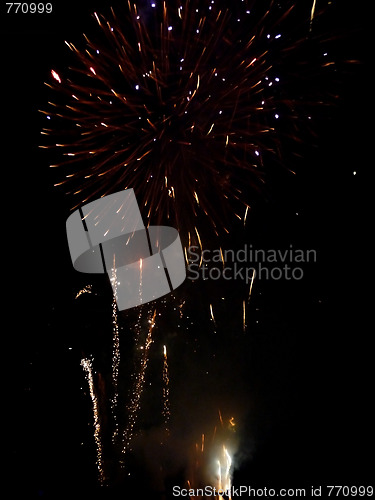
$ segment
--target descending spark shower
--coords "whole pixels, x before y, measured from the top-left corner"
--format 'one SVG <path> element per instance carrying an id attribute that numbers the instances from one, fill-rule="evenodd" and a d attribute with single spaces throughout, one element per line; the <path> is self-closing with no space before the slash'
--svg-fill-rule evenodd
<path id="1" fill-rule="evenodd" d="M 99 475 L 99 479 L 102 484 L 105 478 L 104 475 L 102 463 L 102 456 L 103 452 L 102 450 L 100 418 L 99 412 L 98 401 L 94 386 L 93 372 L 92 361 L 88 359 L 81 359 L 81 365 L 86 373 L 87 379 L 89 385 L 90 395 L 92 402 L 93 407 L 94 425 L 94 437 L 96 446 L 97 456 L 97 464 Z"/>
<path id="2" fill-rule="evenodd" d="M 212 235 L 226 235 L 238 219 L 245 227 L 252 202 L 265 188 L 267 179 L 282 162 L 284 150 L 290 146 L 293 153 L 314 121 L 315 106 L 323 102 L 318 89 L 318 75 L 324 80 L 335 64 L 321 48 L 322 40 L 314 38 L 313 22 L 318 18 L 315 0 L 303 17 L 295 2 L 243 0 L 237 2 L 189 0 L 183 2 L 166 0 L 122 5 L 126 12 L 112 10 L 109 18 L 94 12 L 94 18 L 100 28 L 95 39 L 85 35 L 85 47 L 81 49 L 71 42 L 65 42 L 77 60 L 75 67 L 53 69 L 47 85 L 54 93 L 47 110 L 41 111 L 48 124 L 41 133 L 53 142 L 40 147 L 55 149 L 52 167 L 62 165 L 66 172 L 56 185 L 70 186 L 68 194 L 73 197 L 73 208 L 91 199 L 122 189 L 133 188 L 148 224 L 168 223 L 177 227 L 185 246 L 198 243 L 201 249 Z M 124 424 L 121 418 L 122 412 L 120 388 L 120 332 L 115 296 L 112 305 L 111 444 L 121 448 L 119 463 L 124 464 L 133 446 L 158 314 L 158 305 L 140 306 L 134 327 L 135 366 Z M 230 488 L 233 463 L 235 425 L 233 416 L 223 418 L 219 410 L 220 425 L 215 425 L 211 436 L 200 431 L 201 441 L 196 443 L 186 480 L 189 485 L 198 485 L 204 480 L 214 483 L 218 489 Z M 88 381 L 93 410 L 94 434 L 99 480 L 103 485 L 107 481 L 99 404 L 93 368 L 94 358 L 84 357 L 81 363 Z M 173 413 L 171 404 L 170 379 L 173 375 L 168 364 L 167 344 L 163 342 L 160 354 L 162 387 L 163 447 L 168 440 Z M 247 296 L 240 301 L 241 335 L 246 334 L 248 321 L 247 304 L 253 289 L 254 273 Z M 215 327 L 219 321 L 210 296 L 206 309 Z M 181 319 L 187 298 L 184 297 L 176 306 Z M 91 285 L 78 292 L 76 298 L 92 291 Z"/>

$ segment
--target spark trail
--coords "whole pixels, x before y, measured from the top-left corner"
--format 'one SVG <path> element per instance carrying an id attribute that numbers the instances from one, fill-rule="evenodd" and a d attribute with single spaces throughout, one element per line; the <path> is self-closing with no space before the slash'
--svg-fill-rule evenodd
<path id="1" fill-rule="evenodd" d="M 204 485 L 210 484 L 216 492 L 215 500 L 224 500 L 232 497 L 223 496 L 230 492 L 232 484 L 233 463 L 232 452 L 235 445 L 234 437 L 236 424 L 233 417 L 224 419 L 219 409 L 218 412 L 219 421 L 214 427 L 212 432 L 208 433 L 201 433 L 200 440 L 195 443 L 194 451 L 191 457 L 190 466 L 186 483 L 188 487 L 197 491 Z M 191 497 L 197 500 L 203 498 L 199 495 Z"/>
<path id="2" fill-rule="evenodd" d="M 165 429 L 168 435 L 169 431 L 170 410 L 169 401 L 169 372 L 168 368 L 167 349 L 165 344 L 163 347 L 163 356 L 164 360 L 163 365 L 163 413 Z"/>
<path id="3" fill-rule="evenodd" d="M 124 454 L 131 449 L 131 442 L 134 434 L 135 426 L 140 407 L 140 402 L 144 387 L 146 371 L 149 359 L 149 350 L 153 341 L 152 336 L 155 325 L 156 309 L 154 309 L 153 314 L 149 314 L 148 323 L 148 333 L 144 345 L 140 346 L 141 356 L 139 369 L 134 381 L 130 402 L 128 406 L 128 421 L 123 434 L 123 447 L 122 452 Z"/>
<path id="4" fill-rule="evenodd" d="M 99 409 L 98 401 L 94 386 L 92 360 L 85 358 L 81 360 L 81 365 L 86 375 L 86 378 L 89 386 L 90 396 L 92 401 L 94 422 L 94 438 L 96 446 L 96 451 L 97 457 L 96 462 L 98 470 L 100 484 L 104 484 L 105 478 L 102 461 L 103 455 L 101 436 L 101 429 Z"/>
<path id="5" fill-rule="evenodd" d="M 113 426 L 112 441 L 115 444 L 119 433 L 119 428 L 117 416 L 118 398 L 118 379 L 120 360 L 120 352 L 119 329 L 117 309 L 117 279 L 115 262 L 114 261 L 112 271 L 113 290 L 112 311 L 112 333 L 113 341 L 112 364 L 112 383 L 113 395 L 111 401 L 111 406 L 114 428 Z"/>

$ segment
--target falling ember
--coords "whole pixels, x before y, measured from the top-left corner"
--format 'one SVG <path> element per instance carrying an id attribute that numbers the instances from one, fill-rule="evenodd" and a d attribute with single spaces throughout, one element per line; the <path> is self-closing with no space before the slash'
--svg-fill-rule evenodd
<path id="1" fill-rule="evenodd" d="M 210 304 L 210 310 L 211 318 L 215 326 L 216 326 L 216 323 L 214 315 L 213 310 L 212 304 Z"/>
<path id="2" fill-rule="evenodd" d="M 54 79 L 59 83 L 61 83 L 61 79 L 57 72 L 53 70 L 51 70 L 51 74 Z"/>
<path id="3" fill-rule="evenodd" d="M 249 290 L 248 300 L 250 300 L 250 299 L 252 292 L 253 284 L 255 276 L 255 269 L 253 269 L 252 277 L 251 280 Z"/>
<path id="4" fill-rule="evenodd" d="M 101 433 L 100 418 L 99 411 L 98 402 L 94 387 L 92 361 L 86 358 L 81 360 L 81 364 L 86 374 L 86 378 L 89 385 L 90 395 L 92 402 L 93 407 L 94 425 L 94 437 L 96 446 L 97 458 L 96 462 L 98 470 L 100 483 L 103 484 L 105 479 L 102 463 L 102 452 Z"/>
<path id="5" fill-rule="evenodd" d="M 233 430 L 235 429 L 235 425 L 236 426 L 234 417 L 231 417 L 229 420 L 229 428 Z"/>
<path id="6" fill-rule="evenodd" d="M 183 315 L 183 306 L 184 306 L 186 301 L 184 299 L 179 305 L 178 307 L 179 311 L 179 318 L 182 319 Z"/>
<path id="7" fill-rule="evenodd" d="M 244 213 L 243 223 L 245 227 L 246 224 L 247 217 L 248 215 L 249 207 L 250 206 L 246 205 L 245 214 Z"/>
<path id="8" fill-rule="evenodd" d="M 225 261 L 222 249 L 220 246 L 220 255 L 223 266 L 223 270 L 225 267 Z"/>
<path id="9" fill-rule="evenodd" d="M 312 22 L 314 18 L 316 5 L 316 0 L 313 0 L 313 2 L 311 10 L 310 18 L 310 22 Z"/>

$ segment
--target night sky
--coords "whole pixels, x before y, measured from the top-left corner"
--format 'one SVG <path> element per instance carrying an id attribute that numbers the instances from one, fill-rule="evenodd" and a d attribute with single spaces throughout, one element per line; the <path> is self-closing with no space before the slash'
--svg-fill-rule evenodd
<path id="1" fill-rule="evenodd" d="M 78 41 L 89 24 L 90 14 L 107 3 L 93 1 L 87 9 L 72 1 L 53 1 L 53 14 L 8 14 L 2 6 L 2 32 L 3 162 L 3 246 L 7 257 L 3 284 L 6 300 L 3 323 L 5 368 L 2 377 L 6 390 L 3 399 L 5 450 L 4 459 L 10 470 L 3 479 L 3 489 L 23 498 L 65 498 L 77 492 L 102 498 L 138 498 L 142 491 L 157 499 L 163 487 L 149 479 L 160 457 L 150 444 L 160 423 L 161 362 L 156 351 L 164 343 L 168 344 L 171 420 L 175 433 L 167 460 L 175 463 L 163 486 L 169 495 L 172 484 L 180 484 L 184 468 L 182 448 L 199 429 L 215 421 L 217 408 L 229 416 L 232 410 L 238 422 L 238 458 L 232 484 L 290 488 L 326 485 L 370 485 L 373 478 L 373 372 L 372 325 L 370 316 L 371 270 L 370 174 L 372 157 L 371 114 L 372 89 L 367 65 L 369 40 L 364 19 L 372 14 L 360 3 L 337 7 L 327 21 L 326 30 L 342 35 L 333 45 L 338 60 L 357 60 L 361 63 L 338 68 L 338 101 L 315 122 L 314 146 L 307 142 L 301 146 L 296 176 L 276 175 L 267 184 L 267 195 L 257 200 L 249 214 L 245 230 L 242 223 L 234 223 L 232 233 L 221 240 L 226 248 L 243 248 L 244 242 L 256 248 L 287 248 L 316 249 L 317 261 L 305 265 L 303 280 L 255 280 L 246 313 L 246 333 L 242 328 L 242 301 L 247 289 L 240 283 L 185 282 L 175 293 L 176 303 L 185 302 L 183 319 L 173 310 L 173 299 L 165 299 L 150 356 L 147 384 L 151 380 L 156 393 L 145 389 L 139 418 L 145 450 L 144 455 L 132 457 L 132 480 L 122 478 L 114 456 L 104 447 L 108 470 L 115 471 L 113 485 L 98 487 L 91 402 L 80 359 L 92 355 L 99 380 L 108 378 L 111 364 L 112 298 L 107 276 L 85 276 L 72 269 L 64 226 L 72 204 L 62 189 L 54 188 L 56 172 L 49 168 L 48 153 L 38 148 L 43 120 L 37 110 L 45 107 L 47 96 L 43 82 L 50 79 L 50 69 L 70 64 L 64 40 Z M 121 352 L 121 402 L 126 405 L 131 367 L 131 344 L 128 339 L 137 312 L 119 313 Z M 90 283 L 94 292 L 75 299 L 78 290 Z M 215 323 L 210 316 L 209 304 L 214 305 Z"/>

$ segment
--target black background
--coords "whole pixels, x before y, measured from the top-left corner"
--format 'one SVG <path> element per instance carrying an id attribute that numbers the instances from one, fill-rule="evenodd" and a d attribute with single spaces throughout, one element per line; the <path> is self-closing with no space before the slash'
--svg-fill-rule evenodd
<path id="1" fill-rule="evenodd" d="M 373 94 L 367 64 L 369 41 L 364 19 L 370 15 L 369 7 L 357 3 L 336 6 L 335 29 L 344 35 L 340 47 L 343 57 L 362 61 L 341 78 L 340 101 L 330 120 L 319 123 L 318 145 L 305 160 L 305 169 L 274 193 L 273 199 L 255 208 L 250 218 L 252 240 L 277 248 L 280 243 L 292 242 L 318 250 L 318 261 L 302 283 L 264 285 L 254 289 L 254 307 L 260 304 L 261 327 L 251 330 L 252 361 L 246 374 L 254 410 L 249 421 L 256 439 L 255 450 L 235 473 L 234 483 L 290 488 L 307 485 L 339 484 L 368 485 L 373 478 L 373 412 L 373 373 L 372 324 L 369 320 L 372 258 L 369 254 L 372 225 L 370 221 L 371 173 L 373 160 L 371 131 L 373 118 L 370 109 Z M 88 8 L 69 2 L 54 2 L 52 15 L 7 15 L 4 3 L 2 7 L 2 97 L 3 277 L 5 302 L 3 310 L 4 361 L 3 386 L 4 439 L 9 442 L 4 458 L 10 469 L 1 486 L 14 495 L 22 491 L 24 498 L 69 496 L 76 491 L 97 493 L 92 448 L 80 446 L 80 442 L 92 438 L 89 407 L 79 388 L 84 382 L 79 364 L 80 355 L 72 299 L 84 280 L 72 270 L 65 235 L 65 223 L 70 207 L 62 192 L 52 187 L 54 180 L 45 157 L 39 149 L 41 121 L 38 111 L 45 103 L 45 82 L 52 68 L 63 65 L 66 57 L 65 39 L 78 40 L 91 13 L 104 2 L 92 2 Z"/>

